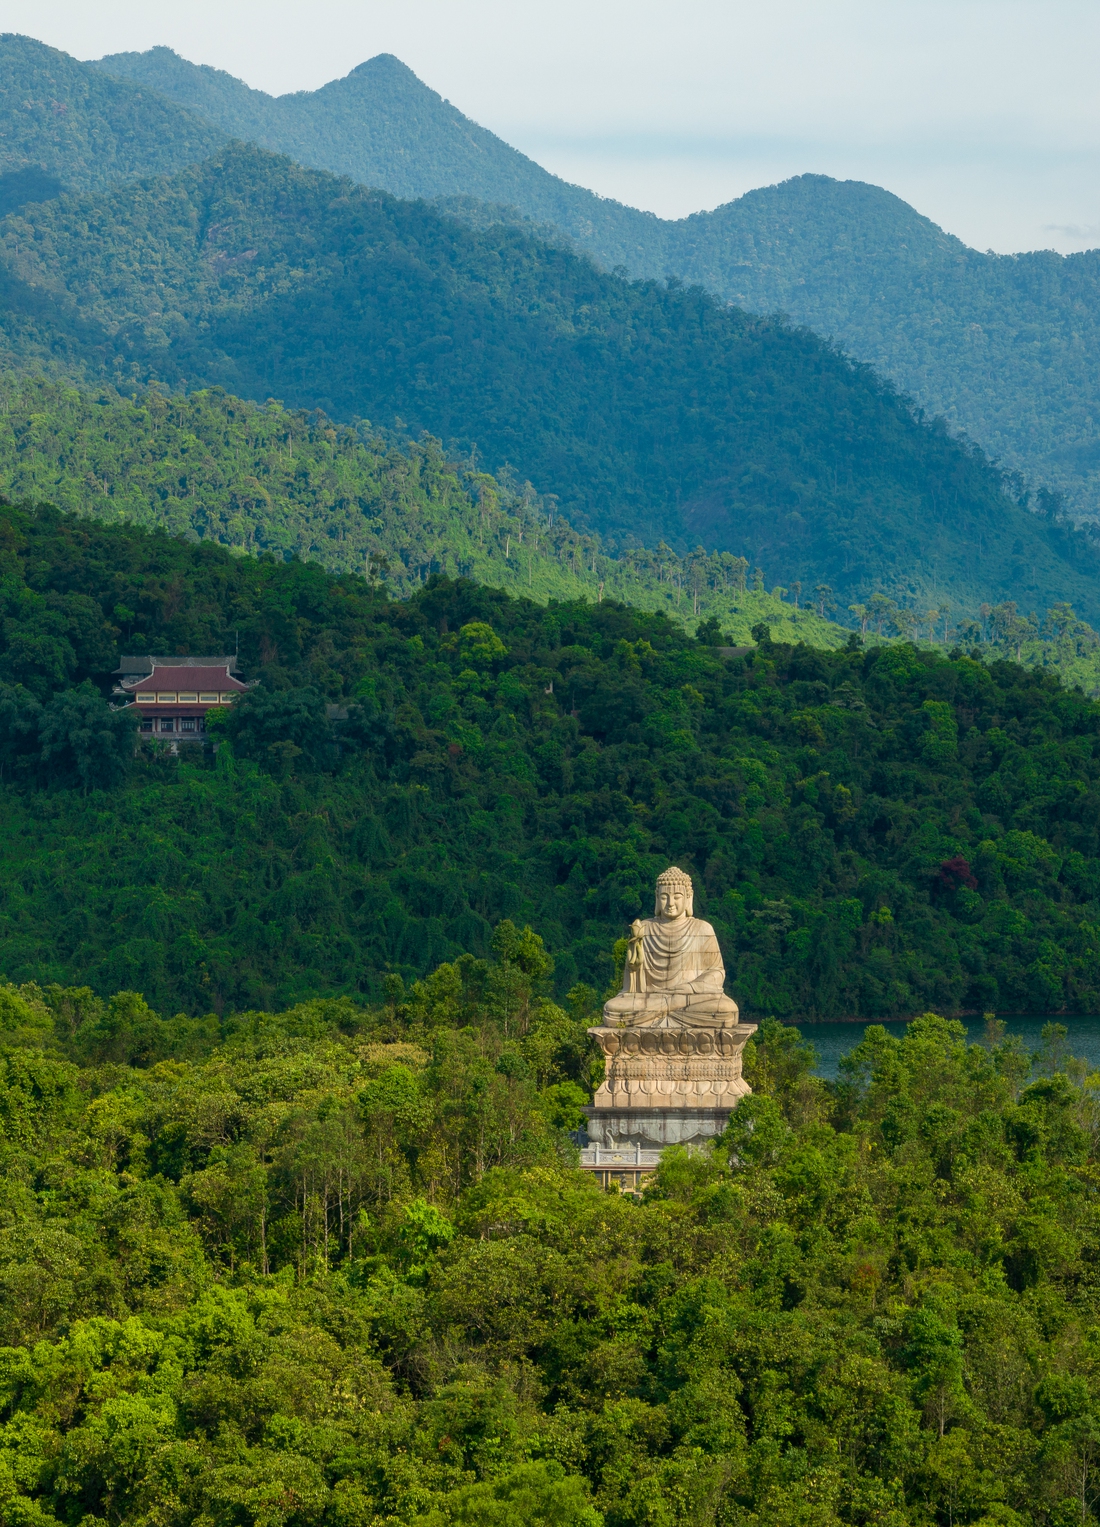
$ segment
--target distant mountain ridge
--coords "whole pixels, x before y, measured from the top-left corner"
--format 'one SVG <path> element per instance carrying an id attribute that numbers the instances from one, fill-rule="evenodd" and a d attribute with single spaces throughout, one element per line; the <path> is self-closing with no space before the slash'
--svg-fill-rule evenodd
<path id="1" fill-rule="evenodd" d="M 380 54 L 317 90 L 274 97 L 250 87 L 224 71 L 191 64 L 164 46 L 146 52 L 108 55 L 94 66 L 115 76 L 143 84 L 188 107 L 230 136 L 253 141 L 309 167 L 331 171 L 403 198 L 468 199 L 515 209 L 535 222 L 554 224 L 608 268 L 624 263 L 633 274 L 664 274 L 653 266 L 655 249 L 670 226 L 653 214 L 629 207 L 558 178 L 444 101 L 394 55 Z"/>
<path id="2" fill-rule="evenodd" d="M 1007 256 L 975 251 L 881 188 L 808 175 L 746 195 L 728 206 L 685 220 L 685 252 L 678 272 L 754 312 L 786 312 L 893 379 L 929 412 L 942 415 L 1011 468 L 1066 495 L 1076 512 L 1100 517 L 1100 255 L 1100 249 L 1067 256 L 1049 250 Z"/>
<path id="3" fill-rule="evenodd" d="M 618 549 L 667 541 L 686 553 L 699 543 L 747 557 L 783 583 L 829 584 L 840 605 L 879 589 L 913 608 L 945 598 L 974 612 L 980 600 L 1016 600 L 1028 610 L 1068 598 L 1089 621 L 1100 621 L 1100 582 L 1095 551 L 1062 529 L 1020 510 L 982 456 L 917 421 L 888 386 L 808 333 L 722 307 L 699 289 L 626 282 L 518 227 L 471 228 L 419 202 L 400 201 L 237 142 L 177 176 L 125 184 L 102 194 L 32 205 L 0 225 L 0 350 L 13 365 L 133 382 L 158 379 L 176 387 L 218 383 L 249 399 L 278 398 L 346 422 L 358 418 L 474 448 L 490 470 L 508 465 L 559 503 L 577 529 L 601 532 Z"/>
<path id="4" fill-rule="evenodd" d="M 171 173 L 208 156 L 225 142 L 224 132 L 143 83 L 114 78 L 28 37 L 0 33 L 0 216 L 27 202 L 54 196 L 61 190 L 93 191 L 141 175 Z"/>
<path id="5" fill-rule="evenodd" d="M 320 90 L 273 98 L 215 69 L 190 64 L 164 47 L 100 59 L 98 67 L 160 91 L 230 133 L 401 196 L 448 201 L 453 211 L 484 223 L 486 211 L 467 200 L 513 207 L 538 224 L 553 224 L 607 269 L 623 265 L 631 275 L 696 281 L 725 300 L 761 313 L 783 311 L 884 373 L 932 414 L 941 414 L 1011 468 L 1064 493 L 1075 513 L 1100 518 L 1100 376 L 1092 359 L 1100 347 L 1100 251 L 1064 257 L 1050 251 L 1000 257 L 972 250 L 882 188 L 810 174 L 754 191 L 713 211 L 668 222 L 562 181 L 457 111 L 391 55 L 380 55 Z"/>
<path id="6" fill-rule="evenodd" d="M 891 262 L 878 262 L 873 209 L 908 221 L 913 269 L 968 261 L 970 253 L 888 194 L 857 187 L 867 206 L 855 235 L 843 228 L 846 188 L 807 177 L 717 212 L 670 225 L 565 185 L 463 118 L 392 58 L 374 60 L 323 91 L 277 99 L 158 51 L 158 79 L 117 79 L 30 39 L 0 39 L 8 95 L 0 100 L 0 158 L 21 208 L 0 224 L 0 350 L 16 368 L 112 380 L 124 388 L 158 379 L 175 386 L 221 384 L 253 400 L 273 395 L 346 421 L 359 416 L 477 448 L 491 468 L 509 465 L 560 501 L 570 520 L 621 547 L 667 539 L 686 555 L 699 543 L 747 557 L 784 581 L 824 578 L 844 600 L 881 590 L 905 603 L 1014 599 L 1030 610 L 1069 597 L 1090 620 L 1100 617 L 1095 553 L 1062 527 L 1021 512 L 980 456 L 913 422 L 903 402 L 813 337 L 721 307 L 698 291 L 620 282 L 571 252 L 578 242 L 552 218 L 584 208 L 594 238 L 607 211 L 629 232 L 687 230 L 690 259 L 714 282 L 762 282 L 767 297 L 792 285 L 788 256 L 858 262 L 868 281 L 897 275 Z M 408 177 L 435 163 L 433 192 L 470 184 L 504 198 L 528 181 L 539 191 L 526 216 L 462 194 L 438 198 L 463 221 L 341 181 L 225 139 L 251 124 L 259 135 L 294 131 L 298 152 L 361 153 Z M 181 156 L 190 162 L 213 142 L 216 152 L 171 178 L 154 178 Z M 218 106 L 219 124 L 161 93 L 166 84 L 208 112 Z M 833 225 L 812 210 L 834 188 Z M 781 201 L 799 193 L 807 204 L 793 217 Z M 96 194 L 56 197 L 58 183 Z"/>

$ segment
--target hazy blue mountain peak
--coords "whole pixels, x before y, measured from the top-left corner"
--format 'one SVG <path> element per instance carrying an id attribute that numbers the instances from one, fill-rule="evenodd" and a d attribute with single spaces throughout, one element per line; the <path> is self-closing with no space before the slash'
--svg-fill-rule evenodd
<path id="1" fill-rule="evenodd" d="M 382 76 L 388 75 L 395 79 L 413 82 L 422 89 L 431 90 L 431 87 L 424 84 L 410 67 L 392 53 L 380 53 L 354 67 L 349 73 L 348 78 L 361 75 Z M 431 91 L 434 96 L 438 92 Z"/>
<path id="2" fill-rule="evenodd" d="M 98 189 L 136 176 L 172 172 L 211 154 L 224 140 L 224 134 L 148 81 L 116 79 L 32 38 L 20 34 L 0 33 L 0 177 L 21 176 L 23 185 L 40 197 L 50 183 L 70 189 Z M 13 211 L 10 189 L 20 182 L 8 182 L 8 190 L 0 186 L 0 204 Z"/>

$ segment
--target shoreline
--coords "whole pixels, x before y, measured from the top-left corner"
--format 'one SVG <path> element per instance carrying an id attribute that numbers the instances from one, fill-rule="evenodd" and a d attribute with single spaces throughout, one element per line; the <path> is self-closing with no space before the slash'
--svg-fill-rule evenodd
<path id="1" fill-rule="evenodd" d="M 915 1014 L 891 1017 L 867 1017 L 811 1018 L 797 1019 L 784 1017 L 774 1020 L 786 1026 L 801 1027 L 808 1025 L 825 1026 L 861 1025 L 866 1026 L 909 1023 L 923 1014 Z M 1059 1022 L 1070 1023 L 1100 1020 L 1100 1013 L 1071 1015 L 1063 1014 L 1038 1014 L 997 1012 L 994 1016 L 998 1021 Z M 981 1021 L 985 1016 L 976 1010 L 936 1015 L 963 1022 Z M 758 1024 L 764 1019 L 754 1015 L 745 1020 Z"/>

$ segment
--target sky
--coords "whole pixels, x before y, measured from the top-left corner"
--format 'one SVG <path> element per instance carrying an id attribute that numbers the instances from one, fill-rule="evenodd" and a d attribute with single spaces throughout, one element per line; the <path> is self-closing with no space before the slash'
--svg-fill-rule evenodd
<path id="1" fill-rule="evenodd" d="M 306 5 L 279 0 L 3 0 L 0 23 L 85 59 L 164 43 L 192 61 L 217 66 L 270 93 L 316 88 L 378 53 L 392 52 L 458 108 L 560 176 L 669 218 L 720 205 L 754 188 L 809 171 L 882 184 L 974 247 L 1000 251 L 1100 248 L 1100 2 L 1091 0 L 677 0 L 310 0 Z"/>

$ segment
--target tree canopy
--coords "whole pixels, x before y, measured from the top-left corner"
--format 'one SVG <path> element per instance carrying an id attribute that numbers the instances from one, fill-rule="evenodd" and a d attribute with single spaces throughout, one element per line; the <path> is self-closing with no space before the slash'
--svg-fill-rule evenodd
<path id="1" fill-rule="evenodd" d="M 100 68 L 153 88 L 204 116 L 229 135 L 254 140 L 305 163 L 402 196 L 434 199 L 477 226 L 517 222 L 569 241 L 608 270 L 620 267 L 637 279 L 675 275 L 751 312 L 788 314 L 889 378 L 931 414 L 941 415 L 1030 483 L 1065 495 L 1072 513 L 1096 521 L 1098 480 L 1092 421 L 1097 401 L 1091 357 L 1096 348 L 1100 285 L 1096 250 L 1063 256 L 1049 249 L 1006 255 L 972 249 L 883 187 L 810 173 L 752 191 L 721 207 L 676 220 L 662 219 L 558 179 L 458 111 L 392 56 L 381 55 L 321 89 L 274 100 L 219 71 L 188 63 L 163 47 L 101 60 Z"/>
<path id="2" fill-rule="evenodd" d="M 483 1527 L 692 1527 L 814 1522 L 818 1527 L 1067 1526 L 1096 1519 L 1098 1093 L 1054 1042 L 1032 1058 L 991 1027 L 983 1045 L 967 1045 L 961 1025 L 926 1013 L 899 1040 L 871 1027 L 832 1086 L 816 1081 L 796 1030 L 765 1022 L 745 1054 L 753 1089 L 712 1151 L 669 1150 L 641 1197 L 603 1191 L 575 1165 L 568 1134 L 593 1077 L 581 1012 L 557 1008 L 541 991 L 548 963 L 531 931 L 501 924 L 488 960 L 463 957 L 380 1007 L 312 1000 L 287 1011 L 165 1021 L 132 991 L 101 1001 L 85 988 L 0 988 L 0 1508 L 10 1522 L 306 1527 Z"/>
<path id="3" fill-rule="evenodd" d="M 765 625 L 748 655 L 730 658 L 667 619 L 607 601 L 537 604 L 438 576 L 401 602 L 367 579 L 43 510 L 0 512 L 4 565 L 0 703 L 14 719 L 0 815 L 0 968 L 10 977 L 143 990 L 155 1005 L 190 1011 L 285 1004 L 309 995 L 380 992 L 386 971 L 410 981 L 465 951 L 483 954 L 501 917 L 534 926 L 554 954 L 558 992 L 607 985 L 615 941 L 649 901 L 655 874 L 675 861 L 695 876 L 699 910 L 718 930 L 734 992 L 748 1013 L 883 1017 L 920 1009 L 1096 1012 L 1100 994 L 1097 804 L 1099 706 L 1040 671 L 902 644 L 825 652 L 771 641 Z M 227 714 L 227 745 L 215 757 L 140 751 L 113 789 L 47 747 L 42 721 L 88 680 L 107 691 L 119 652 L 235 652 L 255 694 Z"/>
<path id="4" fill-rule="evenodd" d="M 149 86 L 111 77 L 67 54 L 26 36 L 6 32 L 0 39 L 0 216 L 27 204 L 49 199 L 66 190 L 96 190 L 133 177 L 169 173 L 210 154 L 225 142 L 226 133 Z"/>

